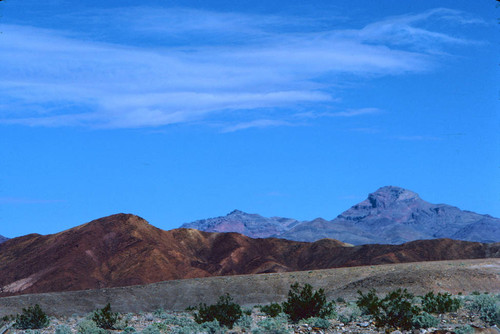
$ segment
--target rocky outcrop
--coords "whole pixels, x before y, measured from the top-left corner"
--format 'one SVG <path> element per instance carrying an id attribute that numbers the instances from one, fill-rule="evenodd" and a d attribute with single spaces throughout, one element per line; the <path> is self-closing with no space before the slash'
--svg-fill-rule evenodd
<path id="1" fill-rule="evenodd" d="M 136 285 L 176 279 L 243 274 L 271 273 L 378 264 L 439 260 L 486 258 L 500 256 L 500 244 L 486 244 L 445 239 L 417 241 L 400 245 L 367 245 L 354 247 L 333 239 L 323 239 L 312 243 L 273 238 L 253 239 L 238 233 L 212 233 L 183 228 L 167 231 L 156 228 L 140 217 L 128 214 L 119 214 L 99 219 L 56 234 L 44 235 L 33 234 L 8 240 L 0 245 L 0 296 L 19 294 L 77 290 Z"/>

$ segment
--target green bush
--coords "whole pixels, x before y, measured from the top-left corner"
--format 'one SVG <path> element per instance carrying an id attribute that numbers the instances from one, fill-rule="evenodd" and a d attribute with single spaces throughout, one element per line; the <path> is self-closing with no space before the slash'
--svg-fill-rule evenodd
<path id="1" fill-rule="evenodd" d="M 272 304 L 262 306 L 260 307 L 260 311 L 264 313 L 266 315 L 273 318 L 277 316 L 281 313 L 283 312 L 281 305 L 277 303 L 270 303 Z"/>
<path id="2" fill-rule="evenodd" d="M 153 325 L 150 325 L 141 331 L 141 334 L 161 334 L 161 333 L 158 327 Z"/>
<path id="3" fill-rule="evenodd" d="M 168 330 L 170 326 L 165 322 L 156 322 L 151 325 L 151 326 L 156 327 L 160 332 L 162 331 L 166 331 Z"/>
<path id="4" fill-rule="evenodd" d="M 213 319 L 215 320 L 209 322 L 205 322 L 200 325 L 199 326 L 199 330 L 196 332 L 202 332 L 210 334 L 223 334 L 227 332 L 221 327 L 221 325 L 217 319 Z"/>
<path id="5" fill-rule="evenodd" d="M 153 313 L 154 316 L 161 319 L 167 319 L 165 318 L 169 316 L 169 314 L 165 312 L 162 308 L 158 308 L 160 309 L 156 309 Z"/>
<path id="6" fill-rule="evenodd" d="M 252 334 L 288 334 L 293 333 L 293 330 L 289 329 L 288 323 L 288 319 L 286 315 L 282 313 L 276 317 L 272 318 L 266 318 L 258 322 L 256 328 L 252 330 Z"/>
<path id="7" fill-rule="evenodd" d="M 379 313 L 381 300 L 376 294 L 375 290 L 371 289 L 367 294 L 363 294 L 359 289 L 357 292 L 359 296 L 356 302 L 356 304 L 360 309 L 363 314 L 370 315 L 375 315 Z"/>
<path id="8" fill-rule="evenodd" d="M 424 329 L 432 327 L 436 327 L 439 323 L 439 319 L 426 312 L 422 312 L 421 314 L 414 316 L 413 321 L 413 328 L 418 328 L 416 329 L 424 328 Z"/>
<path id="9" fill-rule="evenodd" d="M 230 328 L 232 328 L 234 324 L 242 315 L 242 311 L 240 306 L 232 301 L 231 295 L 227 294 L 225 296 L 220 296 L 218 301 L 216 304 L 207 306 L 206 304 L 200 304 L 197 308 L 197 313 L 195 313 L 194 318 L 195 321 L 200 324 L 216 320 L 223 326 Z"/>
<path id="10" fill-rule="evenodd" d="M 6 315 L 2 317 L 1 320 L 3 322 L 8 322 L 14 320 L 15 320 L 15 316 L 11 315 Z"/>
<path id="11" fill-rule="evenodd" d="M 167 314 L 165 313 L 163 318 L 165 324 L 177 326 L 186 327 L 190 326 L 197 325 L 195 321 L 188 317 L 184 315 L 180 314 L 179 315 Z"/>
<path id="12" fill-rule="evenodd" d="M 471 302 L 467 307 L 469 309 L 474 312 L 479 314 L 479 316 L 483 321 L 489 325 L 495 325 L 500 326 L 500 295 L 495 296 L 488 294 L 476 294 L 469 298 Z"/>
<path id="13" fill-rule="evenodd" d="M 388 327 L 409 330 L 413 328 L 413 320 L 420 312 L 420 308 L 413 306 L 414 296 L 406 290 L 398 289 L 388 293 L 383 299 L 379 299 L 376 295 L 374 290 L 371 290 L 367 295 L 363 295 L 359 290 L 358 292 L 360 296 L 358 299 L 357 304 L 364 312 L 373 316 L 377 327 Z"/>
<path id="14" fill-rule="evenodd" d="M 441 314 L 451 312 L 455 312 L 463 305 L 460 299 L 452 297 L 450 293 L 438 293 L 436 296 L 433 292 L 429 292 L 424 296 L 422 298 L 422 308 L 425 312 L 437 314 Z"/>
<path id="15" fill-rule="evenodd" d="M 39 330 L 31 329 L 26 329 L 28 330 L 24 330 L 23 333 L 24 334 L 41 334 L 43 333 Z"/>
<path id="16" fill-rule="evenodd" d="M 108 332 L 104 329 L 98 327 L 94 321 L 89 319 L 85 319 L 78 323 L 77 328 L 77 333 L 82 334 L 107 334 Z"/>
<path id="17" fill-rule="evenodd" d="M 334 302 L 326 302 L 326 297 L 323 289 L 313 292 L 313 288 L 310 284 L 306 284 L 301 288 L 298 283 L 294 283 L 291 287 L 288 293 L 288 299 L 282 304 L 283 312 L 287 314 L 293 322 L 297 322 L 303 319 L 314 317 L 326 318 L 334 314 Z"/>
<path id="18" fill-rule="evenodd" d="M 44 312 L 38 304 L 34 305 L 36 306 L 31 306 L 27 308 L 23 308 L 22 313 L 17 315 L 13 327 L 17 329 L 27 330 L 28 329 L 40 329 L 49 326 L 49 318 Z"/>
<path id="19" fill-rule="evenodd" d="M 55 334 L 72 334 L 72 332 L 69 326 L 65 325 L 58 325 L 56 329 Z"/>
<path id="20" fill-rule="evenodd" d="M 199 325 L 195 323 L 196 324 L 182 327 L 176 327 L 172 329 L 170 333 L 175 334 L 191 334 L 199 332 Z"/>
<path id="21" fill-rule="evenodd" d="M 124 328 L 124 329 L 122 333 L 127 334 L 135 333 L 137 332 L 135 328 L 131 327 L 128 327 Z"/>
<path id="22" fill-rule="evenodd" d="M 252 324 L 252 319 L 251 315 L 243 314 L 242 316 L 236 323 L 237 326 L 243 329 L 250 329 Z"/>
<path id="23" fill-rule="evenodd" d="M 99 328 L 106 329 L 111 329 L 109 330 L 117 329 L 116 324 L 119 319 L 119 314 L 117 313 L 113 313 L 111 310 L 111 306 L 109 302 L 104 308 L 94 311 L 93 316 L 92 314 L 92 319 Z"/>
<path id="24" fill-rule="evenodd" d="M 361 310 L 356 304 L 351 304 L 350 302 L 343 310 L 339 312 L 338 317 L 337 319 L 341 322 L 345 324 L 355 321 L 362 316 L 363 312 Z"/>
<path id="25" fill-rule="evenodd" d="M 470 325 L 467 325 L 459 327 L 454 330 L 456 334 L 471 334 L 475 331 L 474 330 Z"/>

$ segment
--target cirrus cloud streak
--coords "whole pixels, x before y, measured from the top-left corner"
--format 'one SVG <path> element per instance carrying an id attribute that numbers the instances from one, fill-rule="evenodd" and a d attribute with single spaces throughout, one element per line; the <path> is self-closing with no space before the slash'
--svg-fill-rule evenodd
<path id="1" fill-rule="evenodd" d="M 138 8 L 140 18 L 155 17 L 150 25 L 139 25 L 133 14 L 116 20 L 111 16 L 103 18 L 101 13 L 94 15 L 117 29 L 129 29 L 131 40 L 115 39 L 99 40 L 80 31 L 62 31 L 29 26 L 7 24 L 2 27 L 0 86 L 3 101 L 0 107 L 0 123 L 36 126 L 79 126 L 103 128 L 132 128 L 205 121 L 221 117 L 227 124 L 224 131 L 235 131 L 249 128 L 288 125 L 294 123 L 289 116 L 314 109 L 316 117 L 352 117 L 372 113 L 376 108 L 321 113 L 322 106 L 338 102 L 335 89 L 342 74 L 366 77 L 403 74 L 432 70 L 438 60 L 434 54 L 437 48 L 444 48 L 446 44 L 467 44 L 471 41 L 418 27 L 420 23 L 435 19 L 465 21 L 462 13 L 444 9 L 371 23 L 359 29 L 305 29 L 309 22 L 298 22 L 296 28 L 285 18 L 226 13 L 172 9 L 168 11 L 151 8 Z M 139 31 L 152 40 L 163 38 L 166 42 L 150 44 L 134 42 L 133 36 Z M 197 38 L 174 41 L 174 37 L 186 32 L 196 34 Z M 277 109 L 273 120 L 259 114 L 259 110 Z M 404 45 L 395 43 L 393 36 L 406 36 Z M 238 119 L 246 111 L 252 118 Z"/>

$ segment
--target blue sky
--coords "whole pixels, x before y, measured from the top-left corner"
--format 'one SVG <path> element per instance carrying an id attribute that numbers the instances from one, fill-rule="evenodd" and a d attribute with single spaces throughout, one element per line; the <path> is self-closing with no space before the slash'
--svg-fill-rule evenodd
<path id="1" fill-rule="evenodd" d="M 139 3 L 127 1 L 7 0 L 0 2 L 0 230 L 0 234 L 11 237 L 32 233 L 54 233 L 106 215 L 121 212 L 138 214 L 156 226 L 169 230 L 192 220 L 222 215 L 236 209 L 268 216 L 282 216 L 305 220 L 321 217 L 331 219 L 385 184 L 409 188 L 430 202 L 450 204 L 468 210 L 500 217 L 499 24 L 500 10 L 493 1 L 273 1 L 168 1 L 146 0 Z"/>

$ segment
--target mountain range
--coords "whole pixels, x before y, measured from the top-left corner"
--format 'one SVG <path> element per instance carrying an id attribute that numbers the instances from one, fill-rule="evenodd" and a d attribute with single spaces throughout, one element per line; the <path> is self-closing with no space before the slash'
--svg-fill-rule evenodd
<path id="1" fill-rule="evenodd" d="M 221 217 L 200 220 L 182 225 L 185 228 L 194 228 L 202 231 L 217 232 L 238 232 L 248 236 L 261 238 L 274 237 L 299 241 L 315 241 L 325 238 L 331 238 L 355 245 L 379 243 L 388 244 L 397 244 L 422 239 L 448 238 L 460 240 L 483 242 L 500 242 L 500 219 L 463 210 L 447 204 L 432 204 L 421 199 L 417 193 L 396 186 L 385 186 L 368 195 L 368 198 L 345 211 L 332 220 L 318 218 L 311 221 L 300 221 L 289 218 L 274 217 L 268 218 L 255 214 L 249 214 L 236 210 L 225 216 Z"/>
<path id="2" fill-rule="evenodd" d="M 252 238 L 236 233 L 214 233 L 182 228 L 166 231 L 156 228 L 140 217 L 129 214 L 117 214 L 92 221 L 56 234 L 46 235 L 32 234 L 8 240 L 0 245 L 0 297 L 19 294 L 79 290 L 144 284 L 168 280 L 227 275 L 283 272 L 393 263 L 442 260 L 500 257 L 500 243 L 482 243 L 442 239 L 415 241 L 399 245 L 372 245 L 354 246 L 332 239 L 325 239 L 314 242 L 303 242 L 274 238 Z"/>
<path id="3" fill-rule="evenodd" d="M 1 235 L 0 236 L 0 243 L 4 242 L 8 240 L 9 239 Z"/>

